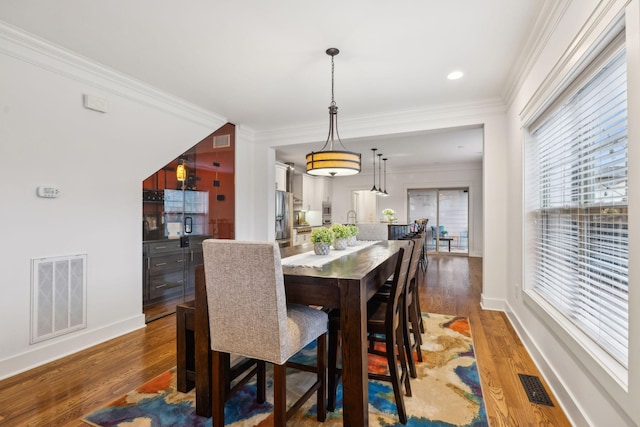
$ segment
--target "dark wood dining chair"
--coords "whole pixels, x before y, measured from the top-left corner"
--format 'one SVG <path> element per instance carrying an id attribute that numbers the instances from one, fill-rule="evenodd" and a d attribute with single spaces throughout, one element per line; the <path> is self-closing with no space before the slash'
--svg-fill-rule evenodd
<path id="1" fill-rule="evenodd" d="M 326 348 L 327 316 L 325 312 L 306 306 L 286 303 L 283 273 L 278 245 L 274 242 L 261 242 L 207 239 L 203 243 L 204 265 L 206 284 L 206 297 L 209 314 L 212 361 L 212 420 L 214 426 L 224 426 L 224 380 L 226 359 L 229 353 L 272 363 L 274 367 L 273 391 L 274 397 L 274 426 L 285 426 L 287 418 L 315 393 L 317 398 L 317 421 L 324 421 L 326 416 Z M 286 403 L 286 372 L 288 360 L 315 339 L 317 343 L 316 380 L 288 411 Z"/>
<path id="2" fill-rule="evenodd" d="M 416 233 L 402 238 L 409 239 L 414 242 L 404 295 L 402 302 L 404 306 L 403 319 L 405 350 L 408 356 L 408 361 L 409 371 L 412 378 L 417 378 L 417 371 L 415 361 L 413 356 L 414 352 L 418 362 L 422 362 L 422 353 L 420 347 L 422 343 L 422 339 L 421 335 L 424 331 L 422 323 L 421 309 L 419 303 L 418 287 L 419 279 L 421 251 L 424 241 L 424 233 Z M 386 302 L 390 297 L 390 293 L 392 280 L 389 280 L 384 286 L 379 289 L 372 299 L 372 303 L 379 302 Z"/>
<path id="3" fill-rule="evenodd" d="M 411 390 L 404 343 L 403 313 L 404 309 L 403 296 L 410 264 L 413 244 L 409 247 L 400 249 L 396 266 L 391 284 L 390 297 L 387 302 L 369 304 L 368 310 L 367 333 L 370 341 L 374 342 L 379 340 L 384 343 L 384 350 L 380 351 L 373 345 L 369 346 L 369 353 L 380 355 L 386 357 L 389 374 L 384 374 L 369 372 L 368 379 L 391 382 L 393 388 L 399 419 L 402 424 L 407 424 L 407 418 L 403 395 L 403 389 L 407 396 L 411 396 Z M 337 366 L 338 348 L 340 321 L 340 313 L 332 312 L 329 317 L 328 401 L 327 407 L 331 411 L 335 410 L 337 387 L 341 373 Z M 400 365 L 400 373 L 398 373 L 398 361 Z"/>

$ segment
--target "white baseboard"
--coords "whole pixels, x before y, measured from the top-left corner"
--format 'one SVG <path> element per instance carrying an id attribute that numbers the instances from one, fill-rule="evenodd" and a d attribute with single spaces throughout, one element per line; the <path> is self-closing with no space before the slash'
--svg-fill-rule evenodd
<path id="1" fill-rule="evenodd" d="M 505 300 L 501 299 L 493 298 L 494 299 L 488 298 L 483 294 L 481 296 L 481 300 L 480 304 L 482 309 L 486 310 L 501 311 L 505 311 Z"/>
<path id="2" fill-rule="evenodd" d="M 575 403 L 576 401 L 570 392 L 566 389 L 561 380 L 556 374 L 553 368 L 547 361 L 543 354 L 539 352 L 535 342 L 531 340 L 526 327 L 522 324 L 510 305 L 505 300 L 505 313 L 515 331 L 543 377 L 562 408 L 565 414 L 569 419 L 572 425 L 581 426 L 587 426 L 592 424 L 585 418 L 583 412 Z"/>
<path id="3" fill-rule="evenodd" d="M 7 378 L 77 352 L 141 328 L 145 327 L 145 318 L 143 313 L 97 329 L 84 329 L 56 339 L 38 344 L 37 348 L 32 349 L 0 361 L 0 380 Z"/>

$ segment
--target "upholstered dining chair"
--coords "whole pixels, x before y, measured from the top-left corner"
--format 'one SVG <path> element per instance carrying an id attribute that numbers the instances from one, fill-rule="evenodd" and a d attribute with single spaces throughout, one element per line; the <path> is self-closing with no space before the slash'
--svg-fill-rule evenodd
<path id="1" fill-rule="evenodd" d="M 384 356 L 387 360 L 388 374 L 368 372 L 368 379 L 391 382 L 393 388 L 399 419 L 402 424 L 407 424 L 407 418 L 402 388 L 408 396 L 411 396 L 411 390 L 403 337 L 403 295 L 410 263 L 413 243 L 409 247 L 400 249 L 391 287 L 391 292 L 388 303 L 369 305 L 368 309 L 367 332 L 370 341 L 382 336 L 385 348 L 382 352 L 375 349 L 373 345 L 368 348 L 370 353 Z M 330 314 L 329 331 L 329 352 L 328 373 L 329 377 L 328 390 L 328 409 L 332 411 L 335 409 L 339 370 L 337 366 L 339 326 L 340 314 Z M 398 371 L 398 362 L 400 362 L 400 375 Z"/>
<path id="2" fill-rule="evenodd" d="M 317 419 L 323 422 L 326 416 L 326 347 L 327 313 L 310 307 L 286 303 L 284 283 L 279 248 L 275 242 L 257 242 L 208 239 L 203 242 L 207 305 L 209 310 L 210 342 L 212 353 L 212 381 L 214 388 L 212 399 L 213 426 L 224 426 L 224 403 L 223 388 L 215 385 L 223 384 L 224 366 L 224 356 L 229 353 L 273 363 L 274 367 L 274 426 L 283 426 L 294 411 L 315 392 L 317 396 Z M 286 362 L 313 340 L 317 340 L 317 380 L 287 412 L 286 397 Z"/>

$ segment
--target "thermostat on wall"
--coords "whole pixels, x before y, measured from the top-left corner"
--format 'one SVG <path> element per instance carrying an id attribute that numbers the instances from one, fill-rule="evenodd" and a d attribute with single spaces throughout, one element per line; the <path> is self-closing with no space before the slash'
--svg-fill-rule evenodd
<path id="1" fill-rule="evenodd" d="M 60 192 L 58 188 L 50 187 L 37 187 L 37 193 L 38 197 L 47 198 L 54 198 L 58 197 Z"/>

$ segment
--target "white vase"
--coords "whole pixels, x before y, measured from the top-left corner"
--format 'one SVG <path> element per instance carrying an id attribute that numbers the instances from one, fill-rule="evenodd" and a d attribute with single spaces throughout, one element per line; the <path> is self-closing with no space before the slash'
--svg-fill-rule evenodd
<path id="1" fill-rule="evenodd" d="M 314 243 L 314 251 L 316 255 L 328 255 L 330 251 L 330 244 L 328 243 L 318 242 L 320 243 Z"/>
<path id="2" fill-rule="evenodd" d="M 334 245 L 333 245 L 335 250 L 345 250 L 347 247 L 347 239 L 345 238 L 339 238 L 341 239 L 336 238 L 334 241 Z"/>
<path id="3" fill-rule="evenodd" d="M 356 236 L 350 236 L 347 240 L 347 245 L 350 246 L 355 246 L 357 241 Z"/>

